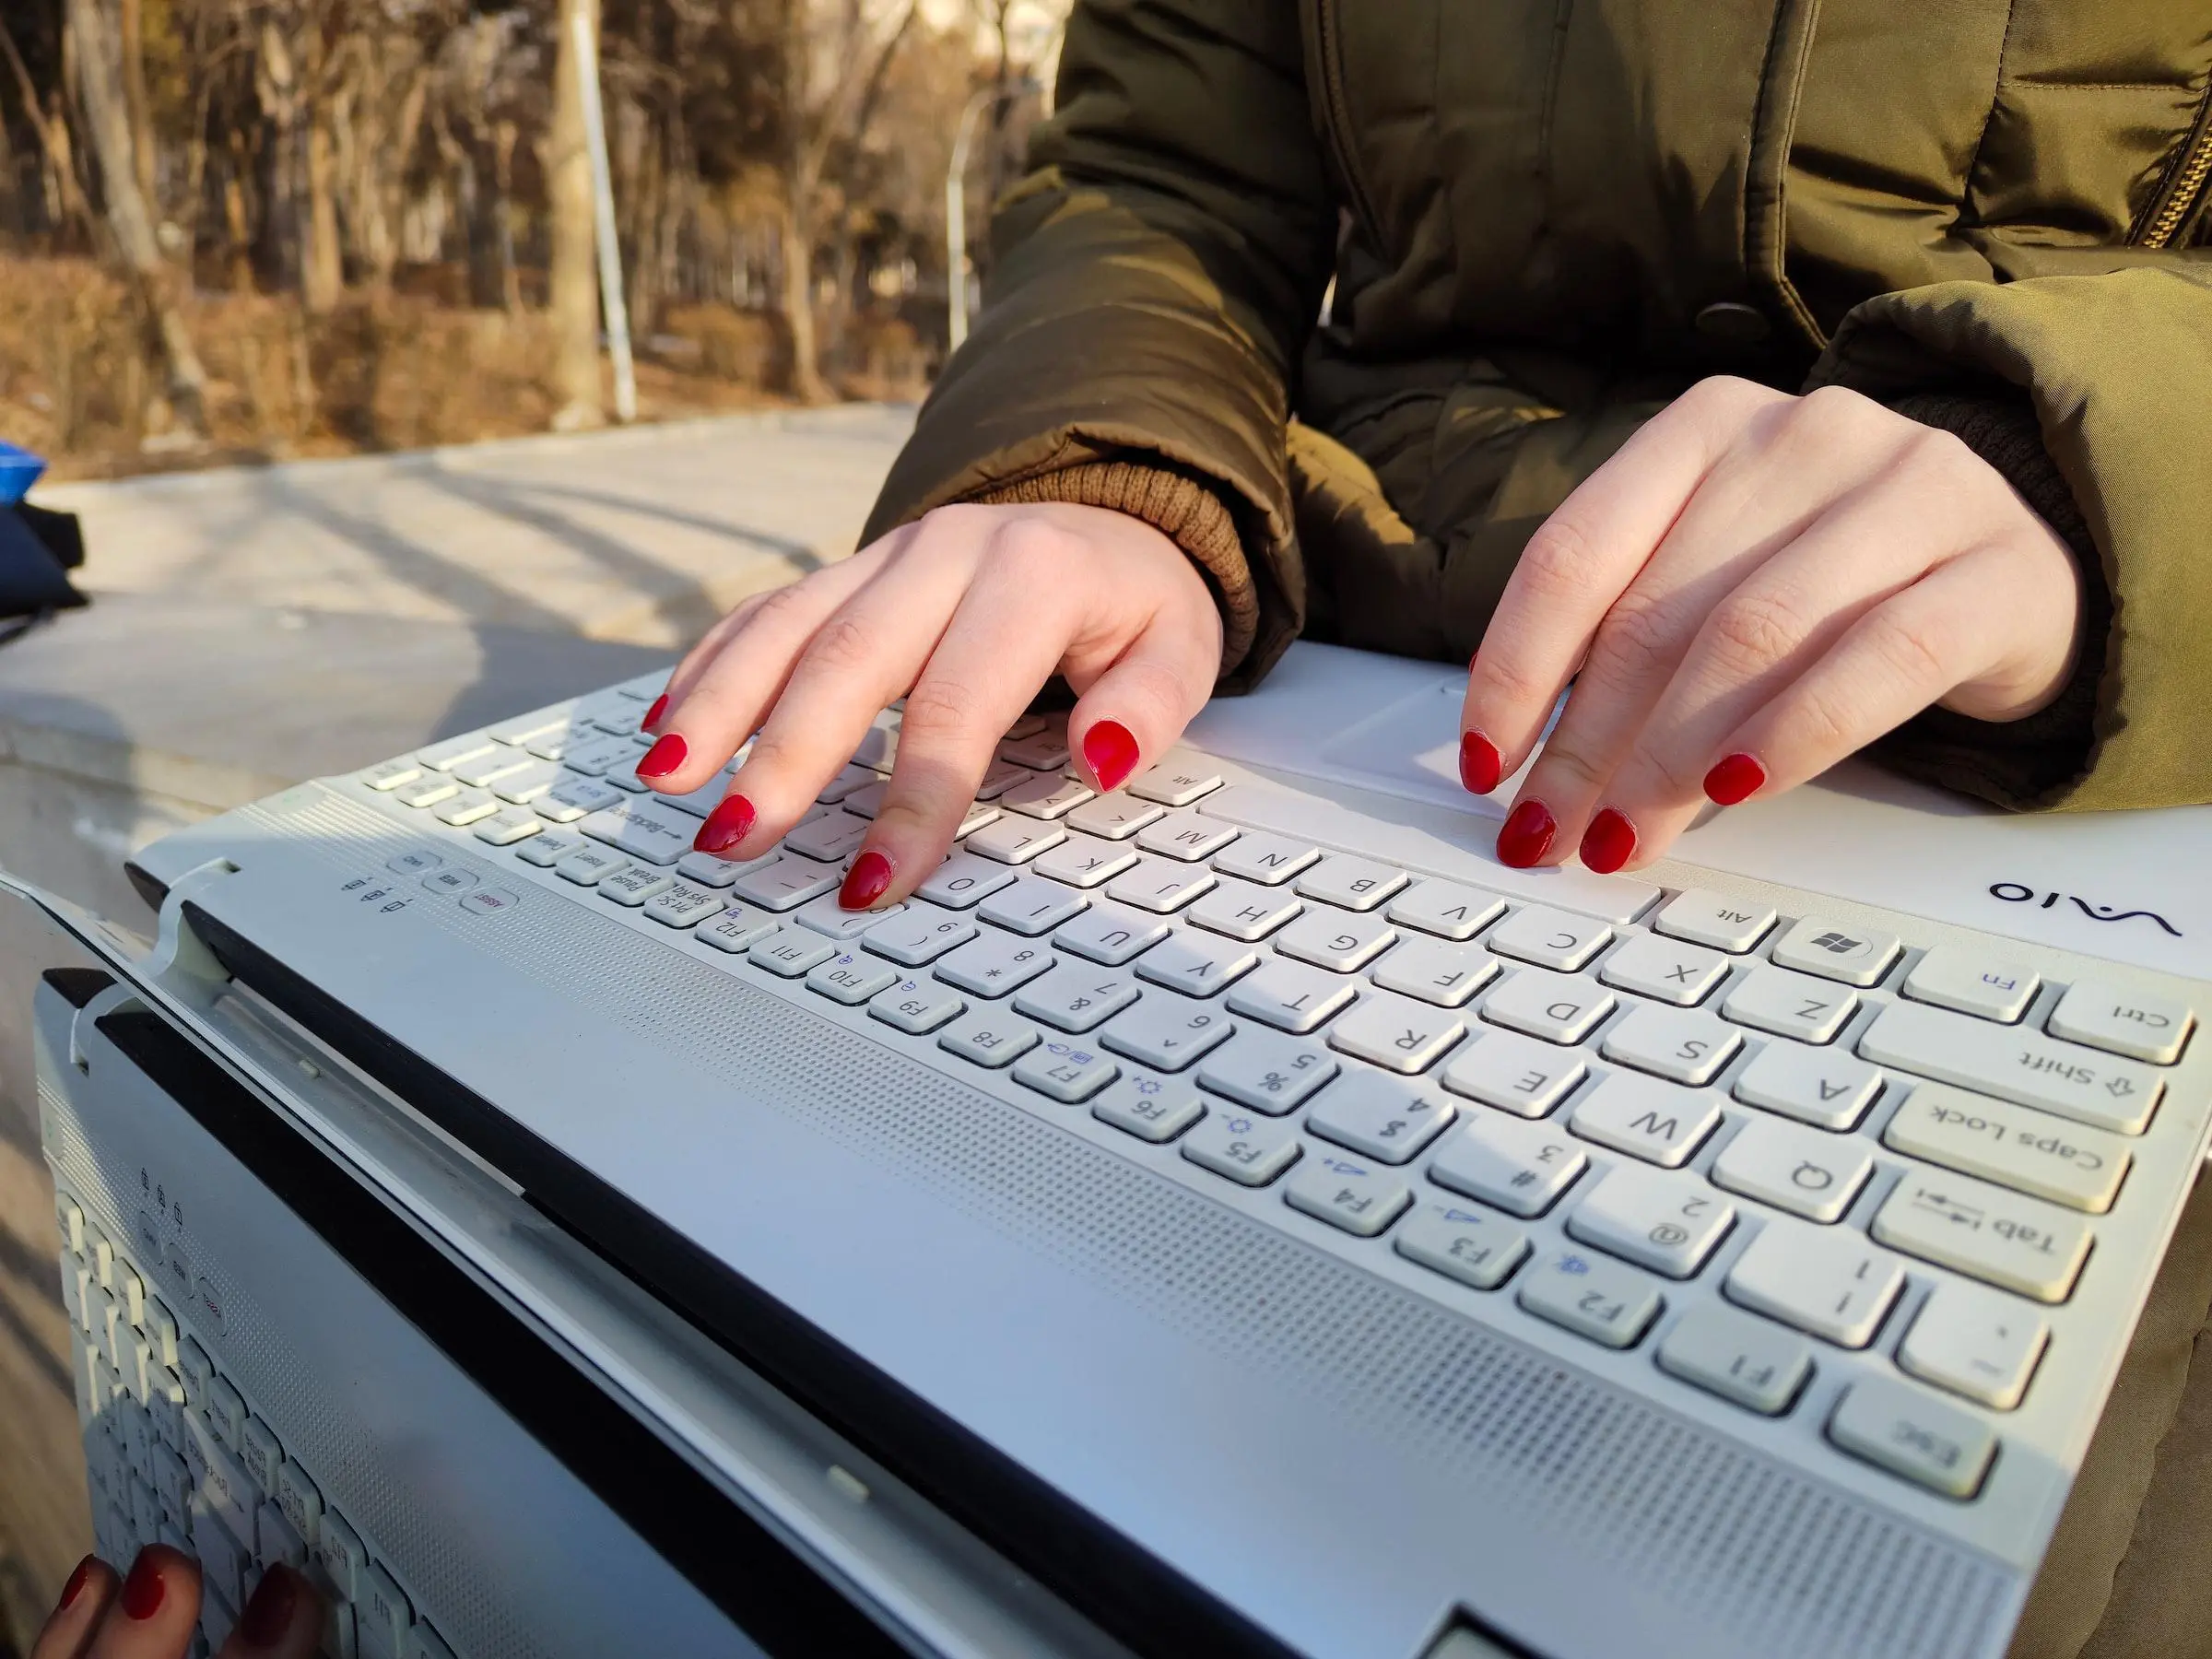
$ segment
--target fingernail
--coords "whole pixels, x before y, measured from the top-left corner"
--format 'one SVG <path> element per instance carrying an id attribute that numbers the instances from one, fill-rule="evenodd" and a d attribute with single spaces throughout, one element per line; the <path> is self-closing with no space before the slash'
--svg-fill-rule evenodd
<path id="1" fill-rule="evenodd" d="M 238 1627 L 249 1644 L 258 1647 L 274 1647 L 289 1630 L 298 1600 L 298 1581 L 288 1570 L 280 1564 L 269 1567 L 244 1609 Z"/>
<path id="2" fill-rule="evenodd" d="M 1083 756 L 1105 791 L 1115 789 L 1132 774 L 1139 759 L 1139 748 L 1132 734 L 1118 722 L 1101 719 L 1087 731 L 1082 746 Z"/>
<path id="3" fill-rule="evenodd" d="M 1762 765 L 1749 754 L 1736 753 L 1725 757 L 1712 768 L 1703 780 L 1703 790 L 1713 803 L 1725 806 L 1736 805 L 1748 798 L 1767 782 L 1767 773 Z"/>
<path id="4" fill-rule="evenodd" d="M 745 797 L 734 794 L 728 796 L 712 811 L 695 838 L 695 849 L 712 854 L 722 854 L 741 841 L 752 828 L 756 816 L 755 810 Z"/>
<path id="5" fill-rule="evenodd" d="M 1587 868 L 1597 873 L 1610 874 L 1621 868 L 1633 854 L 1637 844 L 1637 836 L 1634 827 L 1625 815 L 1611 807 L 1605 807 L 1597 813 L 1587 828 L 1580 847 L 1580 858 Z"/>
<path id="6" fill-rule="evenodd" d="M 1461 782 L 1469 793 L 1487 795 L 1498 787 L 1501 774 L 1501 758 L 1495 745 L 1480 731 L 1469 730 L 1462 734 L 1459 751 L 1459 769 Z"/>
<path id="7" fill-rule="evenodd" d="M 1528 868 L 1540 863 L 1548 852 L 1558 827 L 1551 814 L 1540 801 L 1530 799 L 1520 802 L 1512 810 L 1499 833 L 1496 853 L 1501 863 L 1515 868 Z"/>
<path id="8" fill-rule="evenodd" d="M 637 763 L 636 771 L 641 777 L 660 778 L 676 771 L 683 765 L 688 755 L 688 745 L 680 735 L 669 734 L 658 738 L 642 759 Z"/>
<path id="9" fill-rule="evenodd" d="M 648 731 L 658 725 L 668 709 L 668 698 L 664 694 L 653 703 L 641 723 L 641 730 Z"/>
<path id="10" fill-rule="evenodd" d="M 850 911 L 865 911 L 874 906 L 888 888 L 895 871 L 891 860 L 881 851 L 871 848 L 861 852 L 850 868 L 840 891 L 840 906 Z"/>
<path id="11" fill-rule="evenodd" d="M 137 1556 L 121 1589 L 120 1605 L 128 1618 L 135 1621 L 147 1621 L 157 1613 L 165 1599 L 166 1584 L 158 1561 L 147 1549 Z"/>
<path id="12" fill-rule="evenodd" d="M 76 1603 L 88 1583 L 97 1556 L 88 1555 L 77 1564 L 65 1584 L 56 1610 L 65 1610 Z"/>

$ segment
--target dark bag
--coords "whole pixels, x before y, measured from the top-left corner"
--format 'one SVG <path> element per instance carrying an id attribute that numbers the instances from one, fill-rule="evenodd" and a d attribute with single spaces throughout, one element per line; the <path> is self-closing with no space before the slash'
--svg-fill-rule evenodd
<path id="1" fill-rule="evenodd" d="M 83 557 L 81 532 L 76 516 L 22 503 L 0 509 L 0 619 L 37 617 L 52 611 L 85 606 L 88 600 L 71 584 L 66 572 L 81 564 Z"/>
<path id="2" fill-rule="evenodd" d="M 66 572 L 81 565 L 84 555 L 81 529 L 75 515 L 33 506 L 22 497 L 44 468 L 43 462 L 17 447 L 0 441 L 0 643 L 55 612 L 89 603 L 70 582 Z"/>

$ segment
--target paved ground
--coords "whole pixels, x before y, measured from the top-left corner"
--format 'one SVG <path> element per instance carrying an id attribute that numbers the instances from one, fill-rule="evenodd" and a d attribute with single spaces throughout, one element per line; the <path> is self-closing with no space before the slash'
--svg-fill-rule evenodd
<path id="1" fill-rule="evenodd" d="M 759 414 L 574 437 L 537 438 L 384 457 L 290 464 L 41 489 L 37 500 L 82 513 L 91 551 L 83 582 L 93 593 L 159 593 L 264 606 L 509 627 L 656 646 L 684 643 L 735 601 L 851 551 L 883 475 L 912 423 L 909 406 L 856 405 L 813 411 Z"/>

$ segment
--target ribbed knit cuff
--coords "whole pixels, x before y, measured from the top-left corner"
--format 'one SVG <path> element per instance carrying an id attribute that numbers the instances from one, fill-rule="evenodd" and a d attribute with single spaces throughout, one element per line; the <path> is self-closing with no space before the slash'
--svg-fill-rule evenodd
<path id="1" fill-rule="evenodd" d="M 1258 594 L 1233 517 L 1214 488 L 1148 455 L 1139 460 L 1086 462 L 980 493 L 968 499 L 982 504 L 1034 504 L 1053 502 L 1110 509 L 1143 520 L 1176 542 L 1207 577 L 1220 608 L 1224 626 L 1222 674 L 1240 664 L 1253 644 L 1259 618 Z"/>
<path id="2" fill-rule="evenodd" d="M 1998 723 L 1977 720 L 1939 708 L 1930 708 L 1874 746 L 1874 753 L 1899 771 L 2018 808 L 2028 806 L 2087 771 L 2095 741 L 2095 722 L 2113 606 L 2098 550 L 2069 488 L 2043 445 L 2036 415 L 2025 394 L 1917 394 L 1893 403 L 1897 414 L 1953 434 L 1998 472 L 2073 551 L 2083 581 L 2081 647 L 2075 670 L 2057 698 L 2043 709 L 2020 720 Z"/>

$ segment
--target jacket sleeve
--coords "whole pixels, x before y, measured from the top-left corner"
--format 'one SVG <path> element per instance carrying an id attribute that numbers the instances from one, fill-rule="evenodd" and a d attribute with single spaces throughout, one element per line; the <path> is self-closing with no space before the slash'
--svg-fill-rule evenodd
<path id="1" fill-rule="evenodd" d="M 2003 727 L 1930 712 L 1884 741 L 1883 757 L 1903 769 L 2014 806 L 2100 810 L 2212 801 L 2212 264 L 2187 253 L 2146 258 L 2117 270 L 2025 275 L 2006 283 L 1949 282 L 1883 295 L 1859 305 L 1843 320 L 1812 382 L 1840 383 L 1900 406 L 1913 397 L 2027 398 L 2048 458 L 2071 501 L 2037 501 L 2029 469 L 2001 467 L 2091 565 L 2083 675 L 2049 714 Z"/>
<path id="2" fill-rule="evenodd" d="M 870 539 L 941 504 L 960 500 L 1076 500 L 1137 512 L 1174 536 L 1208 574 L 1224 606 L 1225 670 L 1262 671 L 1298 631 L 1304 590 L 1294 546 L 1285 448 L 1291 368 L 1314 324 L 1333 258 L 1336 218 L 1305 88 L 1297 8 L 1276 0 L 1081 0 L 1066 29 L 1053 115 L 1031 141 L 1031 171 L 1003 200 L 994 222 L 991 278 L 975 331 L 939 376 L 865 532 Z"/>

